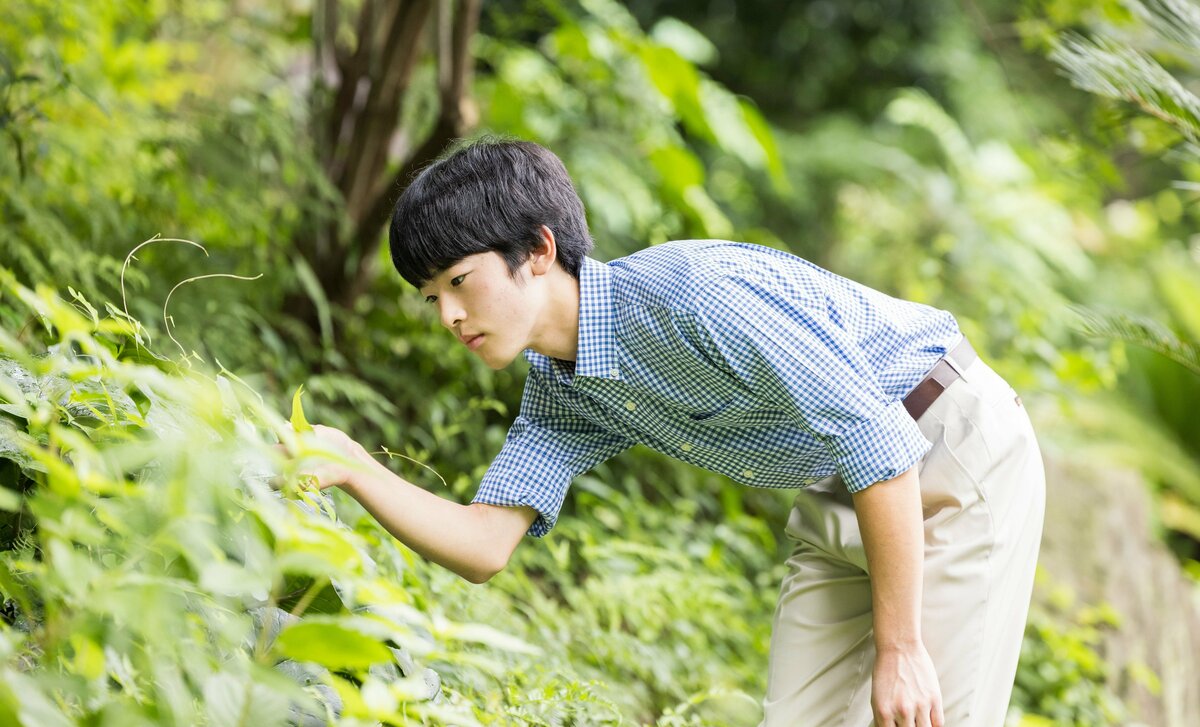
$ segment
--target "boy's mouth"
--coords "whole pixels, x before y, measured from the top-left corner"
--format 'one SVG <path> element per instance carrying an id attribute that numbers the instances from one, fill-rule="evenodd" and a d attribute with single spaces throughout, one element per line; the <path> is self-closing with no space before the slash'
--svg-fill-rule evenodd
<path id="1" fill-rule="evenodd" d="M 463 341 L 469 350 L 475 350 L 482 342 L 484 338 L 484 334 L 477 334 L 473 336 L 464 338 Z"/>

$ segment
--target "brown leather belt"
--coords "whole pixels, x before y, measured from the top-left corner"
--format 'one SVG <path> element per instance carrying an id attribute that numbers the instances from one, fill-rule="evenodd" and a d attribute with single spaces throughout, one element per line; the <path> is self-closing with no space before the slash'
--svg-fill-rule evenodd
<path id="1" fill-rule="evenodd" d="M 960 377 L 960 371 L 966 369 L 978 356 L 967 340 L 964 338 L 957 346 L 939 360 L 916 387 L 904 398 L 903 403 L 912 418 L 916 421 L 951 384 Z"/>

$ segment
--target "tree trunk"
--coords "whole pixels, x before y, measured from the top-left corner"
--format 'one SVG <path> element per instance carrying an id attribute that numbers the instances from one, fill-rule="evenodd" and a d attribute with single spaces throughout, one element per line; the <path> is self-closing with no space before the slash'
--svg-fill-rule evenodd
<path id="1" fill-rule="evenodd" d="M 295 241 L 295 248 L 314 273 L 324 297 L 333 305 L 349 308 L 366 292 L 375 273 L 373 265 L 392 206 L 414 174 L 440 154 L 450 142 L 467 134 L 477 122 L 477 113 L 469 95 L 473 66 L 469 45 L 477 30 L 481 0 L 364 0 L 354 23 L 354 47 L 338 42 L 342 20 L 337 0 L 327 0 L 314 11 L 314 92 L 312 102 L 313 132 L 317 156 L 333 189 L 340 195 L 345 215 L 337 220 L 313 216 Z M 437 65 L 439 112 L 431 129 L 420 139 L 412 139 L 416 130 L 403 128 L 400 122 L 414 72 L 429 47 Z M 320 329 L 317 305 L 307 293 L 295 292 L 285 302 L 285 309 L 315 333 Z"/>

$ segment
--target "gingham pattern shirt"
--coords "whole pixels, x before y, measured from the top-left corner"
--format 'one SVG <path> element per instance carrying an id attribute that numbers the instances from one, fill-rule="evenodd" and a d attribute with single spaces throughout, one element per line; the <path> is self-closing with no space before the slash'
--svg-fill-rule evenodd
<path id="1" fill-rule="evenodd" d="M 762 246 L 711 240 L 665 243 L 606 264 L 586 258 L 581 268 L 577 361 L 567 362 L 526 350 L 530 367 L 520 408 L 502 449 L 486 473 L 473 501 L 506 506 L 528 505 L 539 513 L 528 534 L 541 537 L 553 527 L 572 478 L 637 443 L 754 487 L 803 487 L 837 472 L 851 493 L 900 474 L 915 464 L 931 447 L 903 406 L 902 399 L 962 336 L 955 320 L 944 310 L 896 299 L 836 275 L 796 256 Z"/>

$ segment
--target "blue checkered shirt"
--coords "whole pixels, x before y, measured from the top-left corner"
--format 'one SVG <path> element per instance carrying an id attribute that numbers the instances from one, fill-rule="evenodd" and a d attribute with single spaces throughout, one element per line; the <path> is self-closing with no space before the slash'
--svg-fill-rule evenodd
<path id="1" fill-rule="evenodd" d="M 952 314 L 928 306 L 896 299 L 836 275 L 796 256 L 761 246 L 708 240 L 665 243 L 604 264 L 585 258 L 581 270 L 577 361 L 571 363 L 526 350 L 530 365 L 520 409 L 502 449 L 486 473 L 473 501 L 506 506 L 528 505 L 540 513 L 528 533 L 539 537 L 552 529 L 572 479 L 637 443 L 753 487 L 803 487 L 837 472 L 851 493 L 900 474 L 915 464 L 931 447 L 900 401 L 962 336 Z"/>

